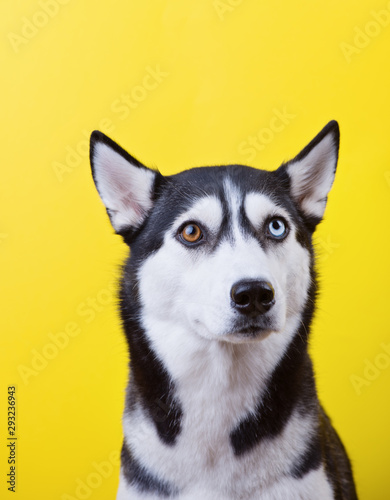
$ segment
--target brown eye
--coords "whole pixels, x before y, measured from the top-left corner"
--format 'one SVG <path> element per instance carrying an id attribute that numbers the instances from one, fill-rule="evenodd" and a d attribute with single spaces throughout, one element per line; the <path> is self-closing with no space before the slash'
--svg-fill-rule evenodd
<path id="1" fill-rule="evenodd" d="M 203 236 L 201 229 L 195 224 L 187 224 L 182 230 L 180 234 L 181 238 L 186 242 L 191 243 L 195 243 L 201 240 Z"/>

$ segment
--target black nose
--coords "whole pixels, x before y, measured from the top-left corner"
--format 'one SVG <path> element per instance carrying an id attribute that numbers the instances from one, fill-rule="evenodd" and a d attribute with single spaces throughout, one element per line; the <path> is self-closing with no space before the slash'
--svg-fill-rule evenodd
<path id="1" fill-rule="evenodd" d="M 266 313 L 274 304 L 274 290 L 271 284 L 265 281 L 251 280 L 243 280 L 234 284 L 231 290 L 231 298 L 233 302 L 233 307 L 243 314 L 250 315 L 257 315 Z"/>

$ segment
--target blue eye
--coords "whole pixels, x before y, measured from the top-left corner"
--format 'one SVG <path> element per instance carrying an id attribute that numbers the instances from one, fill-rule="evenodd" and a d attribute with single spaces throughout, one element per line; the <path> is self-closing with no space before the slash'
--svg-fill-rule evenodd
<path id="1" fill-rule="evenodd" d="M 271 236 L 276 239 L 282 239 L 286 236 L 287 232 L 287 228 L 285 223 L 284 222 L 281 218 L 274 218 L 269 222 L 268 227 L 268 231 L 270 235 Z"/>

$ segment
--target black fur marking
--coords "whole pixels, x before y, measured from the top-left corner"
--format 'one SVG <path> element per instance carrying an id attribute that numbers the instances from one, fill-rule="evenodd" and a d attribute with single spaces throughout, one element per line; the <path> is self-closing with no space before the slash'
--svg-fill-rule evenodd
<path id="1" fill-rule="evenodd" d="M 129 391 L 127 395 L 126 408 L 130 411 L 139 403 L 146 414 L 153 422 L 160 438 L 166 445 L 173 446 L 181 430 L 182 411 L 181 406 L 175 395 L 175 386 L 163 364 L 151 347 L 146 335 L 139 323 L 137 313 L 139 306 L 137 298 L 137 288 L 136 284 L 128 288 L 123 283 L 121 291 L 121 309 L 124 328 L 131 354 Z"/>
<path id="2" fill-rule="evenodd" d="M 173 487 L 167 482 L 161 480 L 152 474 L 135 459 L 126 443 L 124 442 L 122 447 L 121 456 L 121 461 L 123 473 L 128 483 L 136 487 L 140 492 L 158 495 L 163 498 L 171 498 L 179 493 L 177 489 Z"/>
<path id="3" fill-rule="evenodd" d="M 240 229 L 246 234 L 251 235 L 255 234 L 256 237 L 256 228 L 253 227 L 246 213 L 243 202 L 240 207 L 239 214 L 239 221 Z"/>
<path id="4" fill-rule="evenodd" d="M 316 291 L 316 286 L 313 279 L 306 307 L 302 320 L 302 324 L 280 362 L 273 372 L 267 385 L 267 391 L 262 397 L 254 411 L 248 414 L 230 434 L 230 440 L 235 455 L 240 456 L 250 451 L 263 440 L 275 437 L 280 434 L 287 423 L 294 409 L 300 406 L 305 406 L 310 409 L 316 410 L 311 407 L 316 400 L 316 392 L 312 364 L 307 351 L 307 338 L 314 307 L 314 299 Z"/>
<path id="5" fill-rule="evenodd" d="M 311 471 L 319 468 L 322 462 L 322 446 L 321 441 L 319 435 L 317 435 L 311 441 L 308 448 L 304 454 L 300 457 L 298 463 L 296 463 L 291 472 L 291 474 L 294 478 L 299 479 L 301 478 Z"/>
<path id="6" fill-rule="evenodd" d="M 267 391 L 253 413 L 248 414 L 230 434 L 230 441 L 236 456 L 240 456 L 250 451 L 264 439 L 276 437 L 283 429 L 287 423 L 295 407 L 301 402 L 303 388 L 305 384 L 315 398 L 315 392 L 313 376 L 310 360 L 305 350 L 304 343 L 301 338 L 303 332 L 299 332 L 294 339 L 282 360 L 271 376 Z"/>
<path id="7" fill-rule="evenodd" d="M 325 460 L 325 465 L 326 473 L 333 489 L 335 500 L 356 500 L 358 499 L 354 483 L 352 469 L 345 448 L 338 435 L 324 411 L 321 408 L 320 416 L 322 441 L 323 447 L 323 453 Z"/>

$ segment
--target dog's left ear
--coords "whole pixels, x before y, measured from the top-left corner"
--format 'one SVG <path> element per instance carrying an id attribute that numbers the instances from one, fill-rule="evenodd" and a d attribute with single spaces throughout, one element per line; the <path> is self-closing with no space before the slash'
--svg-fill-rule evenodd
<path id="1" fill-rule="evenodd" d="M 113 227 L 118 234 L 124 235 L 133 232 L 142 225 L 153 205 L 154 190 L 157 177 L 162 178 L 161 174 L 144 166 L 109 138 L 99 131 L 94 131 L 91 136 L 90 145 L 90 159 L 93 177 L 96 187 L 105 206 Z"/>
<path id="2" fill-rule="evenodd" d="M 330 121 L 322 130 L 296 157 L 283 166 L 286 170 L 290 179 L 290 190 L 293 197 L 306 217 L 316 224 L 322 219 L 325 209 L 328 194 L 332 186 L 334 180 L 338 158 L 339 142 L 339 127 L 337 121 Z"/>

